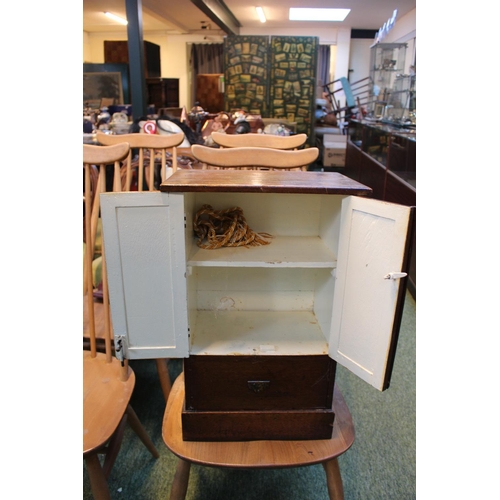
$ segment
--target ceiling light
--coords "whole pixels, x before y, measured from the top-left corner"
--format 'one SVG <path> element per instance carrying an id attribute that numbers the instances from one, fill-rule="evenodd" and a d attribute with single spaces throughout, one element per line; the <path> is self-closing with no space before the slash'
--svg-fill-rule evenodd
<path id="1" fill-rule="evenodd" d="M 121 24 L 125 25 L 129 24 L 127 20 L 113 14 L 108 12 L 104 12 L 105 15 L 110 18 Z"/>
<path id="2" fill-rule="evenodd" d="M 338 9 L 316 8 L 289 8 L 289 21 L 343 21 L 349 13 L 351 9 Z"/>
<path id="3" fill-rule="evenodd" d="M 266 18 L 262 7 L 256 7 L 256 10 L 261 23 L 265 23 L 266 22 Z"/>

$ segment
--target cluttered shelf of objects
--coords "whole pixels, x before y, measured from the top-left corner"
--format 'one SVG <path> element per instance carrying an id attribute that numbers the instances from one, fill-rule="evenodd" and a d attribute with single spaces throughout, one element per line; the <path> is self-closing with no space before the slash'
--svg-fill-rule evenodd
<path id="1" fill-rule="evenodd" d="M 184 132 L 184 140 L 177 148 L 178 168 L 197 169 L 206 168 L 191 153 L 191 146 L 197 144 L 218 148 L 212 137 L 213 132 L 229 134 L 266 134 L 278 136 L 288 136 L 295 135 L 296 123 L 283 119 L 263 118 L 259 115 L 253 115 L 241 110 L 231 113 L 224 112 L 214 113 L 207 112 L 197 103 L 188 113 L 185 108 L 159 108 L 156 113 L 154 107 L 148 108 L 148 116 L 134 120 L 131 119 L 131 105 L 124 105 L 108 106 L 93 108 L 88 105 L 84 105 L 83 114 L 83 144 L 101 145 L 97 139 L 97 132 L 114 135 L 120 135 L 132 133 L 142 133 L 168 135 Z M 167 163 L 171 154 L 167 151 Z"/>
<path id="2" fill-rule="evenodd" d="M 119 105 L 93 109 L 84 105 L 83 116 L 83 143 L 97 144 L 95 137 L 97 131 L 116 135 L 130 133 L 144 132 L 148 133 L 169 134 L 182 131 L 185 135 L 185 141 L 180 147 L 188 147 L 194 144 L 201 144 L 209 146 L 216 146 L 211 139 L 211 133 L 215 132 L 232 134 L 259 133 L 285 136 L 294 135 L 296 131 L 296 123 L 283 119 L 263 118 L 259 115 L 253 115 L 241 110 L 231 113 L 222 111 L 218 113 L 207 113 L 201 106 L 195 105 L 188 113 L 185 108 L 160 108 L 156 114 L 152 108 L 146 117 L 131 121 L 131 105 Z"/>

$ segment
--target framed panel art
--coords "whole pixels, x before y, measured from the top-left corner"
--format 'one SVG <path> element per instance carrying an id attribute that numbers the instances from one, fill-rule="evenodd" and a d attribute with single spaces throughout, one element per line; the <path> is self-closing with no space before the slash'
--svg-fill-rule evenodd
<path id="1" fill-rule="evenodd" d="M 224 41 L 224 81 L 225 85 L 224 102 L 224 110 L 231 112 L 242 110 L 255 115 L 268 116 L 268 64 L 269 38 L 265 36 L 227 36 Z"/>
<path id="2" fill-rule="evenodd" d="M 293 122 L 297 122 L 297 133 L 306 133 L 310 139 L 313 134 L 317 61 L 317 52 L 319 44 L 319 37 L 306 37 L 272 36 L 271 41 L 270 72 L 270 116 L 274 118 L 281 118 Z"/>
<path id="3" fill-rule="evenodd" d="M 83 101 L 94 100 L 106 98 L 112 98 L 117 103 L 123 103 L 123 93 L 121 73 L 117 72 L 83 72 Z"/>
<path id="4" fill-rule="evenodd" d="M 113 98 L 115 105 L 126 104 L 130 103 L 129 78 L 129 71 L 128 64 L 122 63 L 83 63 L 83 101 L 97 99 L 100 101 L 104 98 Z M 108 78 L 106 76 L 113 73 L 109 80 L 110 87 L 107 86 Z M 102 91 L 100 90 L 103 85 Z"/>

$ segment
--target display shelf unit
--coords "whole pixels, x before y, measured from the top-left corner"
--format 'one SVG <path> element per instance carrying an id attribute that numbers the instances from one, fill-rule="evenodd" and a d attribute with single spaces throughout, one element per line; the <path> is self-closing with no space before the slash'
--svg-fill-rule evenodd
<path id="1" fill-rule="evenodd" d="M 387 123 L 402 124 L 409 126 L 416 125 L 416 75 L 404 75 L 398 74 L 395 78 L 392 90 L 387 99 L 387 105 L 383 118 Z"/>
<path id="2" fill-rule="evenodd" d="M 404 298 L 409 251 L 408 232 L 414 216 L 412 208 L 371 199 L 371 188 L 339 174 L 319 172 L 199 171 L 179 170 L 161 185 L 161 192 L 129 193 L 109 193 L 102 196 L 102 218 L 115 342 L 122 346 L 126 359 L 169 357 L 185 357 L 186 395 L 190 402 L 182 414 L 184 439 L 231 440 L 231 432 L 216 425 L 222 411 L 230 410 L 224 417 L 240 439 L 327 439 L 331 434 L 334 415 L 330 404 L 337 361 L 381 391 L 389 386 Z M 268 246 L 211 249 L 199 249 L 194 231 L 195 214 L 207 204 L 218 210 L 239 206 L 251 230 L 272 235 Z M 198 388 L 221 373 L 241 370 L 248 374 L 247 378 L 224 377 L 223 381 L 198 393 Z M 321 407 L 310 405 L 310 394 L 320 390 Z M 325 382 L 316 386 L 318 369 Z M 296 392 L 298 384 L 309 388 L 304 393 Z M 248 428 L 239 427 L 243 417 Z M 269 427 L 270 414 L 275 425 Z"/>
<path id="3" fill-rule="evenodd" d="M 371 48 L 370 57 L 370 76 L 373 83 L 371 95 L 369 101 L 373 104 L 370 110 L 377 118 L 382 118 L 387 111 L 385 106 L 390 105 L 390 96 L 393 91 L 395 82 L 398 75 L 402 75 L 404 72 L 407 44 L 403 43 L 378 43 Z"/>

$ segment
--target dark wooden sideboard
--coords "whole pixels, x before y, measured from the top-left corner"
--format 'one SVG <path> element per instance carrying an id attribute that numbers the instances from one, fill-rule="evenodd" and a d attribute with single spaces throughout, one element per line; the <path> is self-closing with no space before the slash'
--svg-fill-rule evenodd
<path id="1" fill-rule="evenodd" d="M 144 40 L 144 74 L 146 79 L 147 93 L 146 99 L 148 105 L 154 105 L 156 110 L 165 107 L 179 107 L 179 78 L 161 78 L 161 69 L 160 46 Z M 105 63 L 124 63 L 129 64 L 128 41 L 104 41 Z"/>
<path id="2" fill-rule="evenodd" d="M 384 124 L 352 120 L 349 127 L 346 154 L 346 163 L 342 173 L 347 176 L 372 188 L 373 192 L 373 198 L 409 206 L 416 206 L 416 130 L 394 127 Z M 413 227 L 413 247 L 408 284 L 408 289 L 414 298 L 416 298 L 416 231 Z"/>
<path id="3" fill-rule="evenodd" d="M 171 107 L 175 108 L 179 107 L 179 79 L 171 78 L 147 78 L 146 82 L 148 94 L 148 104 L 154 104 L 156 111 L 164 107 Z"/>

